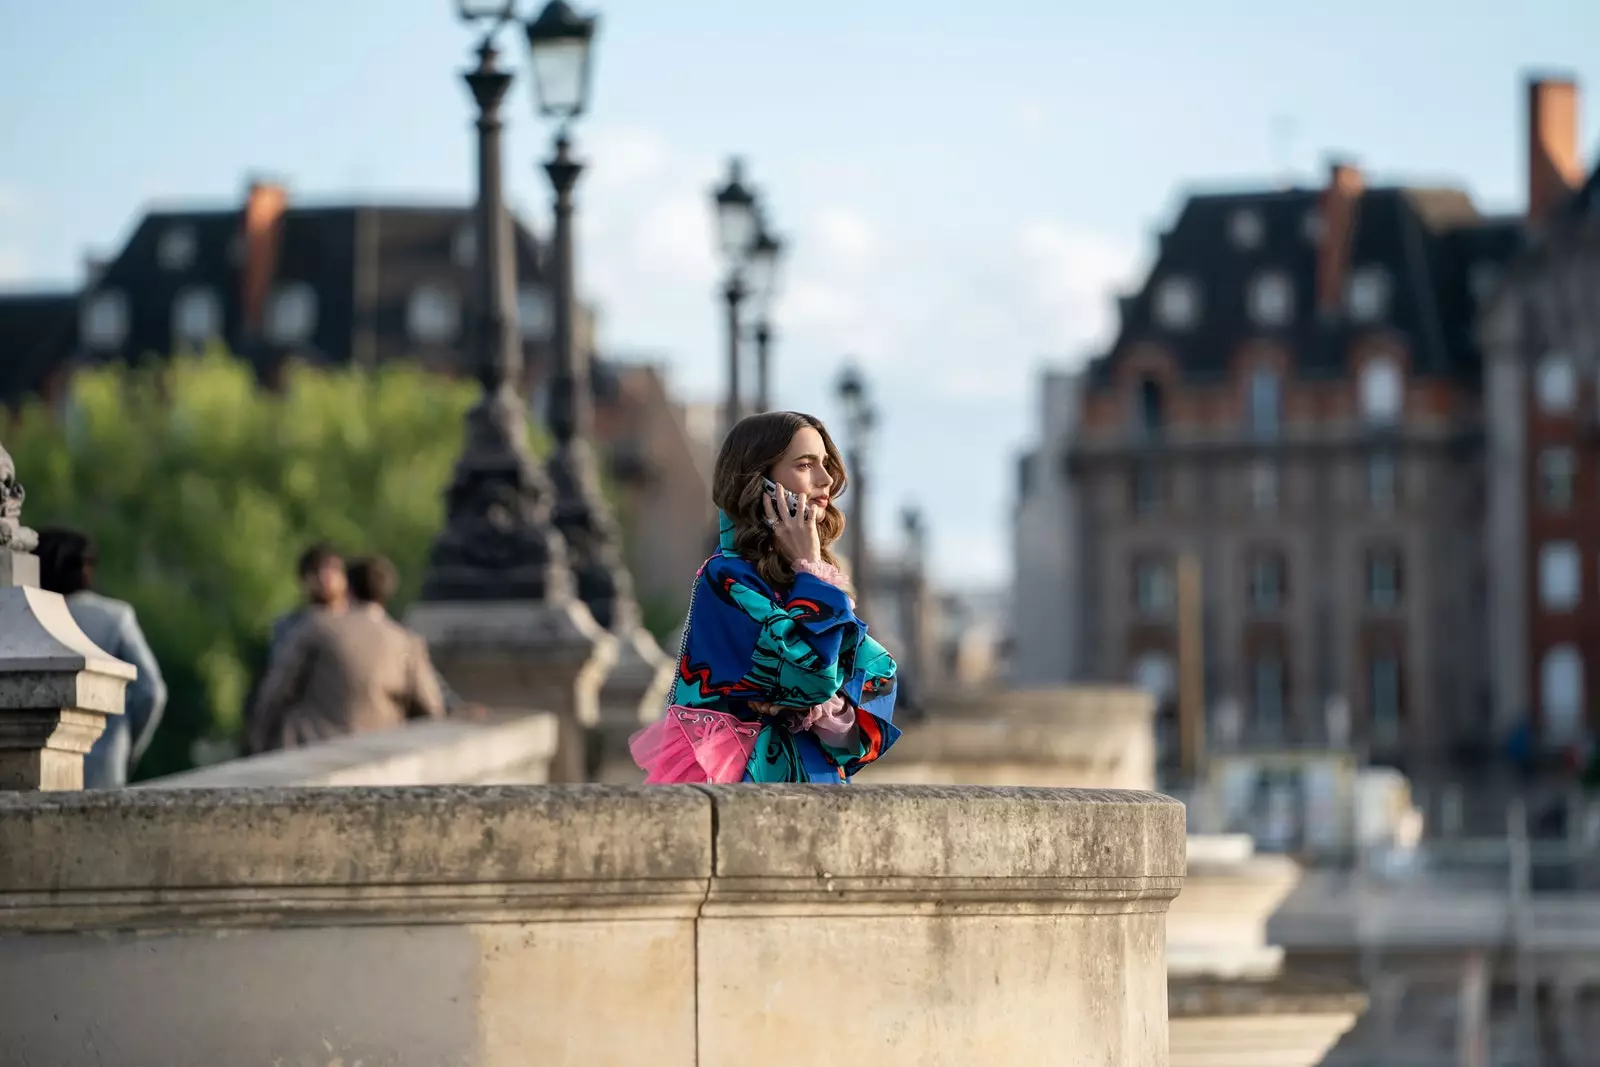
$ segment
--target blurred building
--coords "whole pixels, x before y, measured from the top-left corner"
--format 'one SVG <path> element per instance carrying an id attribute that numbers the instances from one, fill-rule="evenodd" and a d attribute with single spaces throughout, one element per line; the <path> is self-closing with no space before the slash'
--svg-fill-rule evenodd
<path id="1" fill-rule="evenodd" d="M 376 366 L 403 360 L 446 375 L 472 374 L 467 359 L 477 242 L 472 206 L 424 206 L 371 203 L 295 206 L 282 185 L 259 181 L 250 183 L 241 204 L 215 208 L 164 207 L 145 212 L 115 254 L 89 263 L 83 289 L 0 297 L 0 404 L 16 405 L 30 396 L 58 397 L 76 368 L 157 358 L 218 344 L 251 362 L 264 382 L 272 383 L 290 359 L 324 366 Z M 682 601 L 695 568 L 705 557 L 698 542 L 711 522 L 707 449 L 657 367 L 613 364 L 596 354 L 594 316 L 579 308 L 578 343 L 590 350 L 598 435 L 621 506 L 624 537 L 641 601 L 670 596 Z M 552 353 L 553 307 L 545 248 L 525 225 L 512 221 L 518 320 L 524 351 L 524 391 L 535 415 L 542 415 Z"/>
<path id="2" fill-rule="evenodd" d="M 1577 89 L 1571 82 L 1535 84 L 1530 97 L 1528 240 L 1484 321 L 1486 419 L 1488 435 L 1489 638 L 1497 668 L 1491 702 L 1496 727 L 1507 732 L 1526 722 L 1546 748 L 1571 744 L 1596 730 L 1594 691 L 1600 680 L 1600 372 L 1600 169 L 1584 183 L 1576 142 Z"/>
<path id="3" fill-rule="evenodd" d="M 1199 563 L 1204 704 L 1241 709 L 1231 739 L 1244 747 L 1347 741 L 1379 760 L 1425 770 L 1487 753 L 1517 715 L 1516 682 L 1502 683 L 1509 618 L 1488 626 L 1494 575 L 1532 574 L 1535 558 L 1486 526 L 1496 479 L 1533 479 L 1533 468 L 1486 464 L 1485 356 L 1477 328 L 1508 274 L 1522 272 L 1537 232 L 1526 215 L 1486 216 L 1457 188 L 1372 186 L 1352 163 L 1337 161 L 1321 186 L 1191 195 L 1160 240 L 1154 264 L 1140 288 L 1120 301 L 1120 329 L 1112 348 L 1074 376 L 1047 376 L 1042 442 L 1024 461 L 1017 513 L 1017 591 L 1013 663 L 1021 678 L 1060 681 L 1137 680 L 1171 704 L 1177 676 L 1178 563 L 1186 555 Z M 1577 171 L 1575 89 L 1570 82 L 1538 80 L 1529 87 L 1529 176 L 1533 213 L 1571 201 Z M 1590 513 L 1600 522 L 1600 490 L 1592 486 Z M 1592 445 L 1582 470 L 1600 471 Z M 1587 300 L 1600 298 L 1591 273 Z"/>

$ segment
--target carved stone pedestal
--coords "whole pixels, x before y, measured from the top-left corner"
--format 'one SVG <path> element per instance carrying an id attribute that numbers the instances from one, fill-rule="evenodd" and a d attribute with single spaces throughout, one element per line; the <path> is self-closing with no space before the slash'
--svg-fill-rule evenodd
<path id="1" fill-rule="evenodd" d="M 600 628 L 580 601 L 563 599 L 535 601 L 426 601 L 415 604 L 406 616 L 406 624 L 427 639 L 435 665 L 465 701 L 484 705 L 498 717 L 547 711 L 558 718 L 558 743 L 550 771 L 551 782 L 578 782 L 586 778 L 585 728 L 599 722 L 600 687 L 617 656 L 617 638 Z"/>
<path id="2" fill-rule="evenodd" d="M 627 741 L 642 726 L 661 716 L 675 665 L 649 632 L 640 627 L 635 627 L 618 637 L 616 661 L 601 690 L 598 721 L 591 730 L 588 775 L 591 780 L 614 780 L 620 774 L 625 779 L 633 767 Z"/>
<path id="3" fill-rule="evenodd" d="M 35 588 L 16 586 L 0 589 L 0 790 L 78 790 L 83 788 L 83 758 L 103 731 L 107 715 L 122 714 L 126 684 L 137 676 L 135 667 L 107 655 L 78 628 L 61 596 Z M 0 551 L 14 567 L 22 554 Z"/>

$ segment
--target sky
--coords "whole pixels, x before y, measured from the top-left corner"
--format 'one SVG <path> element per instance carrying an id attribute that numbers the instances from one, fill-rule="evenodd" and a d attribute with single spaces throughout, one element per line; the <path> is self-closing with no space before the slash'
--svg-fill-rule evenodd
<path id="1" fill-rule="evenodd" d="M 592 106 L 575 131 L 587 169 L 578 190 L 578 266 L 582 295 L 599 306 L 601 348 L 611 356 L 663 361 L 685 399 L 720 398 L 725 353 L 710 194 L 732 154 L 742 156 L 790 250 L 775 319 L 776 403 L 838 420 L 833 384 L 847 356 L 863 367 L 881 414 L 869 530 L 892 551 L 902 507 L 924 509 L 937 580 L 965 588 L 1008 582 L 1016 457 L 1035 432 L 1039 369 L 1080 364 L 1110 340 L 1115 295 L 1133 285 L 1187 190 L 1319 182 L 1330 153 L 1355 158 L 1372 180 L 1461 185 L 1486 210 L 1519 210 L 1525 199 L 1524 79 L 1531 70 L 1568 74 L 1600 92 L 1600 5 L 1588 0 L 1343 0 L 1237 0 L 1229 5 L 1160 0 L 958 0 L 764 0 L 605 0 L 596 46 Z M 179 0 L 0 0 L 0 288 L 80 284 L 85 255 L 115 251 L 150 204 L 236 205 L 251 174 L 286 180 L 292 202 L 467 202 L 475 186 L 471 100 L 459 79 L 475 40 L 449 0 L 289 0 L 242 4 Z M 534 114 L 523 42 L 507 32 L 502 50 L 520 76 L 507 106 L 506 182 L 512 207 L 542 231 L 550 196 L 541 170 L 551 131 Z M 1585 162 L 1600 148 L 1600 106 L 1580 120 Z"/>

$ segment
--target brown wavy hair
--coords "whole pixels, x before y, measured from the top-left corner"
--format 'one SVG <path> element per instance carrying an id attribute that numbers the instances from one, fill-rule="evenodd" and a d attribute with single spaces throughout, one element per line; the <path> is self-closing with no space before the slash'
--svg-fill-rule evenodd
<path id="1" fill-rule="evenodd" d="M 714 469 L 712 495 L 714 504 L 733 521 L 735 549 L 741 557 L 755 566 L 762 578 L 773 588 L 786 588 L 793 584 L 793 570 L 777 549 L 763 509 L 764 479 L 770 477 L 771 468 L 786 454 L 796 434 L 807 427 L 816 430 L 822 439 L 824 470 L 832 477 L 828 507 L 817 523 L 824 563 L 839 566 L 830 546 L 843 534 L 846 519 L 835 503 L 846 492 L 847 477 L 841 454 L 821 420 L 807 413 L 785 411 L 754 414 L 736 424 L 723 442 Z"/>

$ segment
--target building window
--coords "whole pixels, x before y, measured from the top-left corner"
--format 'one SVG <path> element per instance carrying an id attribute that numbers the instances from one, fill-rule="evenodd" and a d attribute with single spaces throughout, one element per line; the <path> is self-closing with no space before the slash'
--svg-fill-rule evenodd
<path id="1" fill-rule="evenodd" d="M 1576 545 L 1568 540 L 1541 544 L 1538 557 L 1539 595 L 1541 607 L 1553 611 L 1569 611 L 1578 604 L 1581 587 L 1581 558 Z"/>
<path id="2" fill-rule="evenodd" d="M 1286 715 L 1286 677 L 1282 658 L 1273 652 L 1260 654 L 1254 659 L 1251 670 L 1251 685 L 1254 709 L 1254 718 L 1260 733 L 1267 738 L 1279 738 L 1283 737 Z"/>
<path id="3" fill-rule="evenodd" d="M 1399 657 L 1395 653 L 1386 651 L 1374 655 L 1369 664 L 1368 680 L 1369 714 L 1373 741 L 1381 747 L 1392 748 L 1399 742 L 1401 701 L 1401 677 Z"/>
<path id="4" fill-rule="evenodd" d="M 222 331 L 222 310 L 220 301 L 214 289 L 195 287 L 181 290 L 174 299 L 172 315 L 172 326 L 175 344 L 202 344 L 218 337 Z"/>
<path id="5" fill-rule="evenodd" d="M 1252 611 L 1259 613 L 1272 613 L 1281 610 L 1285 597 L 1285 569 L 1283 557 L 1274 552 L 1252 556 L 1249 572 L 1249 601 Z"/>
<path id="6" fill-rule="evenodd" d="M 1359 398 L 1361 414 L 1370 425 L 1389 425 L 1398 421 L 1403 407 L 1404 395 L 1404 379 L 1397 362 L 1390 357 L 1375 357 L 1365 362 L 1361 368 L 1359 382 Z"/>
<path id="7" fill-rule="evenodd" d="M 1141 615 L 1163 617 L 1170 615 L 1174 607 L 1176 596 L 1175 580 L 1171 564 L 1163 560 L 1142 560 L 1136 564 L 1134 574 L 1134 589 L 1135 607 Z"/>
<path id="8" fill-rule="evenodd" d="M 1392 611 L 1399 607 L 1401 596 L 1401 560 L 1397 551 L 1382 549 L 1368 553 L 1366 571 L 1366 601 L 1369 609 L 1383 612 Z"/>
<path id="9" fill-rule="evenodd" d="M 1574 499 L 1575 455 L 1571 448 L 1557 447 L 1540 450 L 1537 459 L 1538 485 L 1540 502 L 1546 510 L 1559 512 L 1570 510 Z"/>
<path id="10" fill-rule="evenodd" d="M 1160 511 L 1163 500 L 1163 486 L 1160 473 L 1153 464 L 1142 462 L 1135 464 L 1132 473 L 1130 492 L 1133 511 L 1138 515 L 1150 515 Z"/>
<path id="11" fill-rule="evenodd" d="M 435 284 L 423 284 L 413 291 L 407 307 L 407 328 L 413 338 L 420 342 L 434 344 L 447 342 L 456 338 L 460 324 L 460 306 L 458 296 L 453 292 Z"/>
<path id="12" fill-rule="evenodd" d="M 1535 373 L 1535 393 L 1539 409 L 1546 414 L 1561 414 L 1570 413 L 1576 405 L 1577 393 L 1576 371 L 1572 359 L 1563 353 L 1553 352 L 1545 355 L 1538 362 Z"/>
<path id="13" fill-rule="evenodd" d="M 1277 372 L 1268 368 L 1257 368 L 1252 371 L 1249 381 L 1248 402 L 1248 420 L 1250 433 L 1258 439 L 1272 439 L 1278 436 L 1281 422 L 1282 400 L 1281 379 Z"/>
<path id="14" fill-rule="evenodd" d="M 1311 245 L 1320 245 L 1326 228 L 1324 219 L 1319 210 L 1313 209 L 1305 214 L 1302 223 L 1302 234 Z"/>
<path id="15" fill-rule="evenodd" d="M 1243 250 L 1254 250 L 1260 248 L 1264 239 L 1264 223 L 1260 212 L 1252 208 L 1241 208 L 1231 215 L 1229 221 L 1229 237 L 1236 247 Z"/>
<path id="16" fill-rule="evenodd" d="M 1165 416 L 1164 391 L 1160 383 L 1150 378 L 1142 378 L 1137 385 L 1135 401 L 1135 421 L 1137 429 L 1146 437 L 1158 437 L 1164 428 Z"/>
<path id="17" fill-rule="evenodd" d="M 1146 652 L 1133 663 L 1131 680 L 1135 686 L 1150 694 L 1159 706 L 1169 703 L 1176 698 L 1176 666 L 1171 656 L 1161 652 Z"/>
<path id="18" fill-rule="evenodd" d="M 476 268 L 477 246 L 475 226 L 469 223 L 458 229 L 452 240 L 452 258 L 457 266 L 465 270 L 472 270 Z"/>
<path id="19" fill-rule="evenodd" d="M 1541 663 L 1540 673 L 1541 703 L 1543 735 L 1546 741 L 1560 743 L 1575 740 L 1581 733 L 1583 724 L 1584 670 L 1581 655 L 1574 645 L 1559 645 L 1547 651 Z"/>
<path id="20" fill-rule="evenodd" d="M 1155 294 L 1155 317 L 1162 326 L 1175 331 L 1183 331 L 1192 328 L 1200 317 L 1200 297 L 1198 285 L 1191 278 L 1176 276 L 1165 279 L 1158 284 Z"/>
<path id="21" fill-rule="evenodd" d="M 1398 494 L 1398 472 L 1394 457 L 1388 452 L 1377 452 L 1368 457 L 1366 475 L 1366 492 L 1368 504 L 1373 510 L 1386 513 L 1394 509 Z"/>
<path id="22" fill-rule="evenodd" d="M 1279 467 L 1272 461 L 1262 460 L 1252 464 L 1249 470 L 1249 493 L 1251 510 L 1256 513 L 1265 515 L 1274 513 L 1278 510 L 1280 494 Z"/>
<path id="23" fill-rule="evenodd" d="M 84 305 L 80 326 L 85 343 L 91 348 L 102 351 L 118 349 L 126 338 L 129 326 L 129 308 L 126 296 L 118 290 L 106 290 L 93 294 Z"/>
<path id="24" fill-rule="evenodd" d="M 164 230 L 158 240 L 156 252 L 158 265 L 165 270 L 174 272 L 187 270 L 194 262 L 197 244 L 195 232 L 192 226 L 184 225 L 175 225 Z"/>
<path id="25" fill-rule="evenodd" d="M 1271 328 L 1289 324 L 1294 315 L 1294 293 L 1291 281 L 1285 272 L 1273 269 L 1261 271 L 1250 282 L 1247 295 L 1250 315 L 1259 326 Z"/>
<path id="26" fill-rule="evenodd" d="M 541 288 L 525 287 L 519 290 L 517 298 L 517 310 L 521 335 L 525 340 L 539 341 L 552 337 L 554 324 L 554 302 L 550 292 Z"/>
<path id="27" fill-rule="evenodd" d="M 317 312 L 317 293 L 308 283 L 297 281 L 276 288 L 270 297 L 265 316 L 264 331 L 269 341 L 281 345 L 293 345 L 302 344 L 309 340 L 315 329 Z"/>
<path id="28" fill-rule="evenodd" d="M 1348 308 L 1352 318 L 1357 322 L 1370 324 L 1380 321 L 1387 313 L 1391 289 L 1388 273 L 1381 266 L 1371 265 L 1355 269 L 1349 278 L 1346 296 Z"/>

